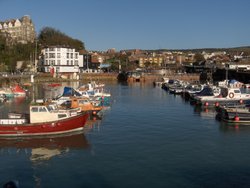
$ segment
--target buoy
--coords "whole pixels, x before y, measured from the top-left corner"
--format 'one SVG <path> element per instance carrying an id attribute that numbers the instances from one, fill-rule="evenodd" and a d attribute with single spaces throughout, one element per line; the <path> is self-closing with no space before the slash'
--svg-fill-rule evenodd
<path id="1" fill-rule="evenodd" d="M 236 115 L 234 118 L 234 121 L 239 121 L 240 120 L 239 116 Z"/>
<path id="2" fill-rule="evenodd" d="M 241 103 L 239 104 L 243 104 L 243 100 L 241 98 L 239 102 Z"/>
<path id="3" fill-rule="evenodd" d="M 96 115 L 96 111 L 91 112 L 94 114 L 92 115 Z"/>
<path id="4" fill-rule="evenodd" d="M 205 102 L 204 105 L 207 106 L 210 104 L 207 102 Z"/>
<path id="5" fill-rule="evenodd" d="M 217 108 L 219 106 L 219 102 L 216 102 L 215 105 Z"/>

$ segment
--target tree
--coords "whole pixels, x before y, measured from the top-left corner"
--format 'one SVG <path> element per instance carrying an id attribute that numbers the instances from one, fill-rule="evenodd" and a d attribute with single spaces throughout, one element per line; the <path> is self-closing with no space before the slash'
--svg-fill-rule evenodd
<path id="1" fill-rule="evenodd" d="M 73 48 L 74 48 L 77 50 L 85 49 L 84 44 L 83 42 L 77 39 L 74 39 L 68 36 L 60 31 L 50 27 L 44 27 L 40 32 L 39 37 L 38 35 L 39 44 L 44 47 L 49 46 L 58 46 L 56 45 L 63 46 Z"/>
<path id="2" fill-rule="evenodd" d="M 205 61 L 205 59 L 203 55 L 199 53 L 196 53 L 194 57 L 196 63 L 197 62 Z"/>

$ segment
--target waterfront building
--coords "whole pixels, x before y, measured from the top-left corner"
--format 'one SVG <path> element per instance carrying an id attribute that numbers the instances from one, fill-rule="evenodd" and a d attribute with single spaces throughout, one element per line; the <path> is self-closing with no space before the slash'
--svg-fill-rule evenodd
<path id="1" fill-rule="evenodd" d="M 80 72 L 80 70 L 79 65 L 83 65 L 83 56 L 79 54 L 76 50 L 72 48 L 58 47 L 47 47 L 49 48 L 44 48 L 42 51 L 42 60 L 40 66 L 40 71 L 54 74 L 59 75 L 72 74 L 76 74 Z"/>
<path id="2" fill-rule="evenodd" d="M 35 28 L 30 16 L 26 15 L 19 19 L 12 19 L 5 21 L 0 21 L 0 34 L 6 37 L 7 41 L 8 44 L 10 45 L 16 43 L 21 43 L 25 44 L 29 42 L 33 43 L 34 42 L 36 37 Z"/>

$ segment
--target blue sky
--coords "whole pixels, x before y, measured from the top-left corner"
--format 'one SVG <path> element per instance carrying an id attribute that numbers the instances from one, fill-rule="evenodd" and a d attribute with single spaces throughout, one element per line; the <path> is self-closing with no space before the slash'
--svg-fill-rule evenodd
<path id="1" fill-rule="evenodd" d="M 74 0 L 68 1 L 60 0 L 0 0 L 0 20 L 2 21 L 13 18 L 20 18 L 24 15 L 30 15 L 35 25 L 38 34 L 43 27 L 49 26 L 57 29 L 73 38 L 83 41 L 87 50 L 106 50 L 110 48 L 115 48 L 116 50 L 127 49 L 182 49 L 205 48 L 217 48 L 245 46 L 250 46 L 250 1 L 248 0 Z"/>

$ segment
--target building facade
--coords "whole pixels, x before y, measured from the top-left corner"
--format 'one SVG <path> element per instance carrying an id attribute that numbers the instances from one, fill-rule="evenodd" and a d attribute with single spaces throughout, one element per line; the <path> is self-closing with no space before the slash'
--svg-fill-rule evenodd
<path id="1" fill-rule="evenodd" d="M 163 65 L 164 61 L 164 60 L 163 56 L 157 55 L 141 55 L 139 58 L 139 67 L 145 67 L 146 65 L 147 64 L 148 64 L 160 67 Z"/>
<path id="2" fill-rule="evenodd" d="M 30 16 L 25 15 L 27 16 L 24 16 L 20 19 L 13 19 L 6 21 L 0 22 L 0 34 L 4 35 L 6 37 L 8 45 L 9 44 L 17 43 L 21 43 L 25 44 L 29 42 L 33 43 L 34 42 L 36 37 L 35 28 Z"/>
<path id="3" fill-rule="evenodd" d="M 47 72 L 60 74 L 67 73 L 78 73 L 80 72 L 79 65 L 83 65 L 83 59 L 82 55 L 79 55 L 79 52 L 75 51 L 75 49 L 70 48 L 54 47 L 50 47 L 42 50 L 43 58 L 42 57 L 42 62 L 40 65 L 39 70 L 43 72 Z"/>

